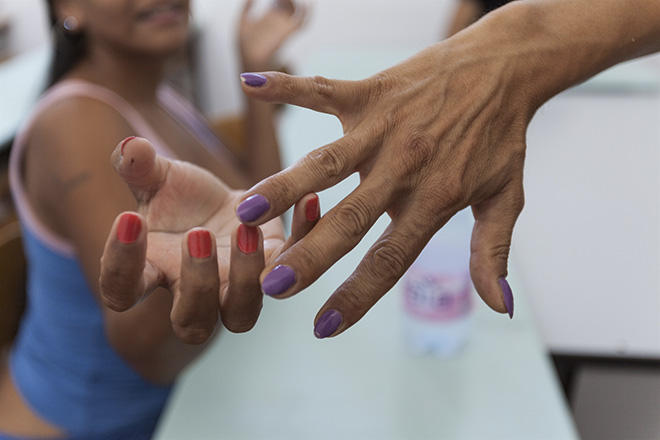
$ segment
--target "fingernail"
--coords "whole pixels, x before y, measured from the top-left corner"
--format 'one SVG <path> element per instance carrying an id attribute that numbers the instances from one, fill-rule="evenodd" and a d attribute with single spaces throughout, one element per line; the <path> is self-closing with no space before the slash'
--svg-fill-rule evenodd
<path id="1" fill-rule="evenodd" d="M 249 86 L 254 87 L 260 87 L 264 85 L 267 81 L 267 77 L 261 74 L 251 73 L 243 73 L 239 76 L 243 82 Z"/>
<path id="2" fill-rule="evenodd" d="M 201 259 L 210 257 L 212 253 L 212 239 L 209 231 L 205 230 L 196 230 L 188 233 L 188 246 L 191 257 Z"/>
<path id="3" fill-rule="evenodd" d="M 327 337 L 333 334 L 337 329 L 343 320 L 342 315 L 338 311 L 334 310 L 328 310 L 320 317 L 316 324 L 314 329 L 314 333 L 317 338 L 322 339 Z"/>
<path id="4" fill-rule="evenodd" d="M 498 279 L 502 292 L 502 296 L 505 306 L 511 319 L 513 317 L 514 309 L 514 301 L 513 294 L 511 288 L 509 284 L 505 278 Z"/>
<path id="5" fill-rule="evenodd" d="M 305 213 L 307 220 L 311 222 L 317 220 L 319 213 L 319 199 L 317 194 L 314 197 L 306 202 L 305 209 Z"/>
<path id="6" fill-rule="evenodd" d="M 123 140 L 121 145 L 120 150 L 121 155 L 125 154 L 124 153 L 124 148 L 127 143 L 133 139 L 137 138 L 135 137 L 137 136 L 130 136 Z"/>
<path id="7" fill-rule="evenodd" d="M 240 204 L 237 209 L 237 215 L 242 222 L 251 222 L 262 216 L 270 207 L 268 200 L 264 196 L 256 194 L 249 197 L 242 202 Z"/>
<path id="8" fill-rule="evenodd" d="M 282 265 L 278 265 L 265 277 L 262 283 L 262 290 L 264 294 L 271 296 L 277 295 L 282 293 L 289 289 L 296 281 L 296 277 L 294 271 L 290 267 Z"/>
<path id="9" fill-rule="evenodd" d="M 247 226 L 241 223 L 238 228 L 237 236 L 238 246 L 241 251 L 246 254 L 250 254 L 257 251 L 259 242 L 259 238 L 258 229 L 254 227 Z"/>
<path id="10" fill-rule="evenodd" d="M 117 228 L 117 237 L 119 241 L 125 244 L 130 244 L 135 242 L 138 238 L 140 234 L 141 230 L 141 223 L 139 218 L 137 215 L 130 213 L 124 213 L 120 218 Z"/>

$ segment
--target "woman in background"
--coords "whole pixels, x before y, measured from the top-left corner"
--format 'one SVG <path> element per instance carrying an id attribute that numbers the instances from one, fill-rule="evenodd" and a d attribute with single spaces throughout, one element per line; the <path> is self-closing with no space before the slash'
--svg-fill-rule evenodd
<path id="1" fill-rule="evenodd" d="M 277 221 L 262 229 L 239 227 L 233 215 L 234 200 L 241 195 L 217 183 L 207 196 L 185 178 L 203 171 L 178 159 L 203 167 L 234 188 L 245 187 L 281 169 L 273 122 L 274 105 L 252 101 L 247 102 L 247 146 L 237 155 L 226 148 L 192 106 L 163 81 L 168 60 L 185 47 L 189 32 L 189 0 L 48 0 L 48 5 L 57 40 L 50 85 L 16 139 L 10 163 L 12 190 L 22 224 L 28 267 L 28 307 L 7 364 L 0 368 L 0 438 L 117 439 L 150 439 L 176 376 L 203 350 L 210 335 L 185 328 L 188 321 L 174 319 L 177 300 L 185 305 L 185 299 L 158 288 L 128 313 L 114 313 L 100 302 L 98 283 L 102 250 L 114 218 L 123 211 L 135 211 L 149 195 L 129 191 L 108 162 L 116 143 L 125 138 L 115 165 L 122 161 L 125 152 L 144 151 L 144 140 L 130 138 L 135 135 L 151 139 L 156 152 L 167 159 L 158 158 L 162 181 L 175 177 L 176 190 L 207 197 L 204 201 L 225 214 L 213 216 L 213 225 L 191 213 L 178 225 L 185 231 L 198 224 L 217 230 L 198 229 L 185 234 L 183 264 L 205 264 L 218 258 L 221 278 L 227 280 L 229 259 L 242 258 L 245 265 L 232 265 L 231 275 L 240 280 L 246 272 L 263 266 L 264 254 L 284 237 Z M 276 49 L 301 25 L 305 13 L 290 0 L 281 0 L 257 19 L 251 15 L 252 1 L 247 1 L 241 18 L 240 45 L 244 71 L 270 70 Z M 139 217 L 127 213 L 116 226 L 116 236 L 128 245 L 146 234 Z M 263 79 L 258 75 L 246 75 L 243 80 L 252 84 Z M 217 319 L 217 307 L 209 307 L 210 319 Z M 196 346 L 181 343 L 175 334 Z M 181 292 L 189 281 L 181 280 Z M 238 323 L 234 330 L 247 330 Z"/>

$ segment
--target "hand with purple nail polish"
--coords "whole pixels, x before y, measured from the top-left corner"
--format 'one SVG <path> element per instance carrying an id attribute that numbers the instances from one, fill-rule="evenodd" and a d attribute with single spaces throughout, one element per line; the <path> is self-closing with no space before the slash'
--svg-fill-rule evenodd
<path id="1" fill-rule="evenodd" d="M 256 226 L 283 213 L 304 194 L 332 187 L 357 171 L 361 184 L 329 211 L 306 236 L 268 265 L 261 276 L 263 289 L 278 298 L 291 297 L 307 287 L 354 247 L 383 213 L 389 214 L 392 223 L 366 254 L 355 271 L 333 294 L 317 314 L 315 334 L 319 337 L 337 336 L 357 322 L 401 277 L 433 235 L 457 212 L 470 205 L 475 219 L 471 242 L 470 272 L 475 288 L 487 305 L 499 312 L 513 315 L 513 293 L 506 279 L 509 252 L 514 226 L 524 204 L 523 177 L 527 128 L 537 108 L 557 93 L 620 61 L 660 50 L 660 26 L 655 18 L 660 11 L 657 0 L 639 0 L 635 12 L 615 1 L 607 1 L 607 14 L 589 14 L 590 7 L 603 11 L 602 0 L 510 2 L 449 39 L 429 47 L 397 65 L 359 81 L 334 80 L 320 77 L 300 77 L 268 72 L 266 85 L 242 88 L 251 99 L 297 105 L 338 117 L 345 136 L 304 156 L 296 164 L 252 187 L 238 206 L 239 216 L 245 223 Z M 600 41 L 596 51 L 588 41 Z M 605 37 L 601 29 L 614 30 Z"/>

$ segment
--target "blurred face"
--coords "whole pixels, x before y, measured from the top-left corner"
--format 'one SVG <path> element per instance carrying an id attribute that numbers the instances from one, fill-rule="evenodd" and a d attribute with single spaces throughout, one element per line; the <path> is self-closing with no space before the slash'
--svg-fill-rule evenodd
<path id="1" fill-rule="evenodd" d="M 80 31 L 84 32 L 90 48 L 100 45 L 111 49 L 147 55 L 166 55 L 175 51 L 184 45 L 188 36 L 189 0 L 59 0 L 57 9 L 60 20 L 73 15 L 78 21 Z"/>

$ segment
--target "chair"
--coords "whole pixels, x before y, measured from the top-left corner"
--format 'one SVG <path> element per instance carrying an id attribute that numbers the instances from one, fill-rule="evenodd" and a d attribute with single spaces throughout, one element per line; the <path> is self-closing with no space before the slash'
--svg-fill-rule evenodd
<path id="1" fill-rule="evenodd" d="M 20 227 L 19 222 L 15 220 L 0 227 L 0 351 L 10 346 L 16 335 L 21 317 L 25 307 L 25 295 L 26 263 L 24 258 Z"/>

